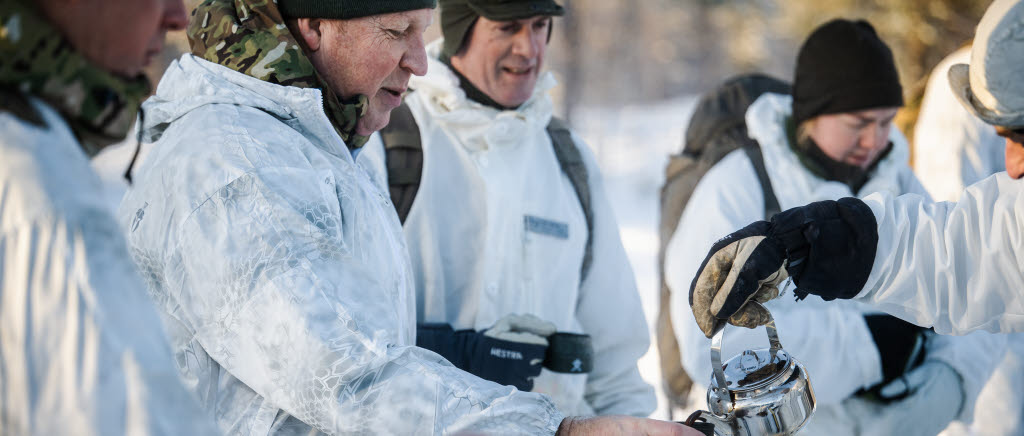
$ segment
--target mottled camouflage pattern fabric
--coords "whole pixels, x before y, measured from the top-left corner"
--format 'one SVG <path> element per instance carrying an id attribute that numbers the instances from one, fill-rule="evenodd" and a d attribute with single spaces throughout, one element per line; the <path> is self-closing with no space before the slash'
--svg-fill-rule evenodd
<path id="1" fill-rule="evenodd" d="M 279 85 L 321 89 L 324 99 L 324 109 L 338 133 L 350 148 L 360 148 L 368 138 L 354 133 L 358 120 L 366 112 L 368 97 L 360 95 L 348 101 L 342 101 L 315 69 L 289 30 L 274 0 L 205 0 L 193 11 L 187 33 L 193 54 L 204 59 L 227 67 L 258 79 Z"/>
<path id="2" fill-rule="evenodd" d="M 120 77 L 94 66 L 75 50 L 66 39 L 25 0 L 0 0 L 0 87 L 12 89 L 43 99 L 62 114 L 88 156 L 93 157 L 105 146 L 121 141 L 125 138 L 134 121 L 141 102 L 150 92 L 150 84 L 143 74 L 133 78 Z M 4 109 L 9 99 L 4 99 L 0 104 L 0 109 Z"/>

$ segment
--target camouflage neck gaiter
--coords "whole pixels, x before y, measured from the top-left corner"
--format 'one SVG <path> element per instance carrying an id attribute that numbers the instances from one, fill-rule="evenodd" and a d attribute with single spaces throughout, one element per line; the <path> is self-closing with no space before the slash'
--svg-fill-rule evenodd
<path id="1" fill-rule="evenodd" d="M 264 81 L 285 86 L 293 86 L 303 88 L 319 88 L 323 95 L 324 110 L 336 131 L 351 149 L 360 148 L 369 137 L 356 134 L 356 127 L 360 117 L 365 114 L 368 103 L 367 96 L 360 95 L 348 101 L 342 101 L 315 69 L 289 30 L 274 0 L 206 0 L 193 11 L 187 33 L 194 55 Z"/>
<path id="2" fill-rule="evenodd" d="M 132 78 L 120 77 L 94 66 L 75 50 L 61 34 L 31 6 L 20 0 L 0 2 L 0 87 L 16 90 L 44 100 L 60 113 L 76 136 L 85 153 L 91 158 L 108 145 L 124 140 L 131 127 L 142 100 L 150 93 L 150 84 L 143 74 Z M 7 101 L 0 101 L 1 110 Z"/>

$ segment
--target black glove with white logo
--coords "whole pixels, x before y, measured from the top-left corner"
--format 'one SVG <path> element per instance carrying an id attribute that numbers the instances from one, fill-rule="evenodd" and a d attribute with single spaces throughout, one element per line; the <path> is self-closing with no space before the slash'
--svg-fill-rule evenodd
<path id="1" fill-rule="evenodd" d="M 455 366 L 479 377 L 505 385 L 511 385 L 522 391 L 530 391 L 533 387 L 533 380 L 540 374 L 548 346 L 547 336 L 554 334 L 556 329 L 553 324 L 530 315 L 510 315 L 501 319 L 492 327 L 484 331 L 463 330 L 455 331 L 449 324 L 422 324 L 417 327 L 417 346 L 436 352 L 444 357 Z"/>

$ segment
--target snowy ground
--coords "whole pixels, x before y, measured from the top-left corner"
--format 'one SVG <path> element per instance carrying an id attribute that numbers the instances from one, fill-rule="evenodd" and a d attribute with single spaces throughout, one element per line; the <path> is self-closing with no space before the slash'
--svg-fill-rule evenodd
<path id="1" fill-rule="evenodd" d="M 661 377 L 657 351 L 654 343 L 653 328 L 658 309 L 659 284 L 657 270 L 659 191 L 663 181 L 665 165 L 670 154 L 678 152 L 682 148 L 683 132 L 696 103 L 695 97 L 684 97 L 655 104 L 635 107 L 583 109 L 574 117 L 574 125 L 596 154 L 604 176 L 606 189 L 618 220 L 622 239 L 633 268 L 651 334 L 652 346 L 640 362 L 641 375 L 658 390 L 658 409 L 651 417 L 667 419 L 667 402 L 661 390 Z"/>

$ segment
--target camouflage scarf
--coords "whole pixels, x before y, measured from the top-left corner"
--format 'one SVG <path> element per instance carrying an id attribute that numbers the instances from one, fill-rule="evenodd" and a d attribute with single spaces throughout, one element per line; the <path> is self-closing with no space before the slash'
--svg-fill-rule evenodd
<path id="1" fill-rule="evenodd" d="M 0 88 L 14 89 L 44 100 L 61 114 L 76 136 L 86 154 L 91 158 L 108 145 L 124 140 L 135 119 L 141 102 L 150 93 L 150 84 L 143 74 L 132 78 L 120 77 L 94 66 L 75 50 L 61 34 L 31 6 L 22 0 L 0 0 Z M 4 99 L 0 104 L 0 109 L 4 108 L 11 99 Z"/>
<path id="2" fill-rule="evenodd" d="M 355 134 L 357 122 L 367 109 L 367 96 L 360 95 L 349 101 L 342 101 L 315 69 L 287 27 L 275 0 L 206 0 L 193 11 L 187 33 L 194 55 L 264 81 L 285 86 L 322 89 L 324 109 L 334 128 L 349 147 L 353 149 L 363 146 L 369 137 Z"/>

